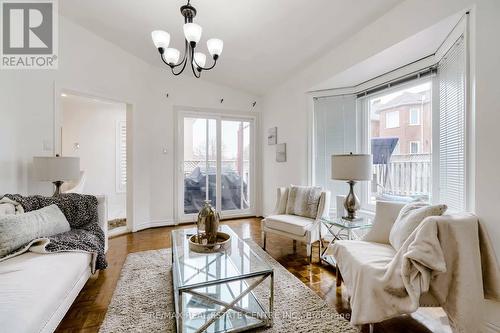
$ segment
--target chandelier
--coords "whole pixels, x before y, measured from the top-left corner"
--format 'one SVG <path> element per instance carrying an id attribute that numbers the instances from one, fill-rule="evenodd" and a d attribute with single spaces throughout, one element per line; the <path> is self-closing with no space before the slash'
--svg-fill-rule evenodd
<path id="1" fill-rule="evenodd" d="M 195 17 L 197 12 L 195 8 L 190 5 L 190 0 L 188 0 L 188 3 L 180 8 L 181 13 L 184 18 L 184 23 L 183 30 L 185 38 L 185 51 L 182 59 L 179 63 L 180 55 L 180 51 L 175 48 L 168 47 L 170 42 L 170 34 L 161 30 L 156 30 L 151 33 L 152 39 L 155 46 L 158 50 L 162 61 L 171 68 L 172 73 L 177 76 L 183 72 L 189 62 L 193 73 L 196 78 L 200 78 L 202 70 L 210 70 L 214 68 L 223 49 L 223 40 L 214 38 L 207 40 L 207 44 L 208 50 L 214 61 L 211 66 L 205 68 L 206 62 L 206 54 L 199 52 L 194 52 L 201 38 L 202 30 L 201 26 L 193 22 L 193 18 Z"/>

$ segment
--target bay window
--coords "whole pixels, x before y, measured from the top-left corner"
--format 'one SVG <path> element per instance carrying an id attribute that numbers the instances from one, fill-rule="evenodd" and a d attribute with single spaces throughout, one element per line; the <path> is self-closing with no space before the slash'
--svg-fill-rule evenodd
<path id="1" fill-rule="evenodd" d="M 446 49 L 437 51 L 436 64 L 392 81 L 357 93 L 314 97 L 312 182 L 332 191 L 332 206 L 335 210 L 336 195 L 346 195 L 347 189 L 344 183 L 330 180 L 330 158 L 332 154 L 343 154 L 351 152 L 370 153 L 373 157 L 373 177 L 371 182 L 366 182 L 357 187 L 362 203 L 362 209 L 373 210 L 376 200 L 417 200 L 447 204 L 450 211 L 463 211 L 467 209 L 466 138 L 467 127 L 466 102 L 467 83 L 466 79 L 467 61 L 465 29 L 460 33 L 449 34 L 452 41 L 445 42 Z"/>

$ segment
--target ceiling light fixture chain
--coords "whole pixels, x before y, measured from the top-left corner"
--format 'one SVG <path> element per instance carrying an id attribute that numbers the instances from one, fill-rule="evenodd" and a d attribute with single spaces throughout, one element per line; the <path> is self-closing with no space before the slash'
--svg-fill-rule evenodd
<path id="1" fill-rule="evenodd" d="M 192 21 L 196 17 L 197 11 L 190 3 L 190 0 L 185 5 L 181 6 L 180 11 L 184 18 L 184 25 L 183 29 L 185 38 L 185 50 L 181 61 L 179 63 L 180 53 L 178 49 L 168 47 L 170 42 L 170 34 L 161 30 L 156 30 L 151 33 L 154 45 L 158 49 L 162 62 L 169 66 L 174 76 L 180 75 L 185 69 L 189 61 L 194 76 L 199 79 L 201 72 L 213 69 L 216 65 L 219 57 L 223 49 L 223 40 L 215 38 L 207 39 L 207 47 L 214 63 L 211 66 L 205 67 L 206 61 L 206 55 L 200 52 L 194 52 L 201 38 L 202 31 L 202 27 Z M 173 69 L 181 67 L 178 73 Z"/>

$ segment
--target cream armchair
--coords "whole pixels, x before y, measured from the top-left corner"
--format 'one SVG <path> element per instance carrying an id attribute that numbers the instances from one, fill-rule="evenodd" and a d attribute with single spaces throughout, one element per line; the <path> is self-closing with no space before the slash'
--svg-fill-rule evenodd
<path id="1" fill-rule="evenodd" d="M 264 251 L 266 247 L 267 234 L 271 233 L 292 239 L 293 241 L 294 251 L 296 248 L 296 242 L 299 241 L 305 243 L 309 260 L 310 263 L 312 259 L 312 244 L 319 240 L 319 228 L 321 225 L 320 218 L 329 216 L 330 200 L 330 191 L 322 191 L 319 200 L 317 214 L 315 218 L 311 218 L 302 216 L 285 214 L 287 206 L 289 187 L 282 187 L 277 189 L 277 198 L 274 212 L 261 221 L 261 226 Z"/>

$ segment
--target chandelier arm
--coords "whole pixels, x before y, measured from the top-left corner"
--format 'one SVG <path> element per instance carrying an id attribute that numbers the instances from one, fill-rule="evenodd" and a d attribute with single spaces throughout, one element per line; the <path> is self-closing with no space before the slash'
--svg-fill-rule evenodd
<path id="1" fill-rule="evenodd" d="M 188 51 L 188 42 L 189 41 L 185 40 L 185 50 L 184 54 L 183 59 L 179 64 L 171 66 L 173 68 L 175 68 L 183 64 L 184 63 L 184 64 L 183 68 L 185 67 L 185 63 L 184 62 L 185 62 L 187 57 Z"/>
<path id="2" fill-rule="evenodd" d="M 172 67 L 171 65 L 171 69 L 172 73 L 176 76 L 180 75 L 184 70 L 186 66 L 187 62 L 187 60 L 188 59 L 184 58 L 182 63 L 178 64 L 179 65 Z M 183 65 L 180 71 L 176 73 L 175 74 L 174 68 L 180 65 L 182 64 L 183 64 Z"/>
<path id="3" fill-rule="evenodd" d="M 217 60 L 214 60 L 214 62 L 212 66 L 206 68 L 202 67 L 201 66 L 202 70 L 209 70 L 213 69 L 216 65 L 217 64 Z"/>
<path id="4" fill-rule="evenodd" d="M 195 49 L 191 48 L 191 67 L 193 74 L 196 78 L 200 78 L 201 74 L 201 71 L 198 72 L 198 76 L 196 73 L 197 71 L 198 70 L 194 68 L 195 63 L 194 56 L 194 50 Z"/>
<path id="5" fill-rule="evenodd" d="M 186 63 L 188 62 L 184 61 L 184 64 L 180 71 L 176 73 L 175 72 L 173 67 L 171 67 L 171 71 L 173 75 L 177 76 L 183 73 L 184 70 L 186 66 Z"/>
<path id="6" fill-rule="evenodd" d="M 194 57 L 193 55 L 193 60 L 196 66 L 201 69 L 204 70 L 209 70 L 213 69 L 216 65 L 217 63 L 217 59 L 214 59 L 214 62 L 212 66 L 208 67 L 203 67 L 199 66 Z"/>
<path id="7" fill-rule="evenodd" d="M 176 75 L 174 76 L 180 75 L 183 71 L 185 67 L 186 63 L 186 61 L 185 60 L 177 65 L 174 65 L 176 66 L 170 64 L 165 61 L 163 54 L 161 55 L 161 59 L 163 62 L 164 63 L 170 67 L 172 74 Z M 174 68 L 178 66 L 183 64 L 184 62 L 184 65 L 182 69 L 177 73 L 174 72 Z"/>
<path id="8" fill-rule="evenodd" d="M 195 69 L 193 64 L 191 64 L 191 66 L 193 74 L 196 78 L 200 78 L 201 74 L 201 72 L 198 72 L 198 75 L 196 74 L 197 70 Z"/>

